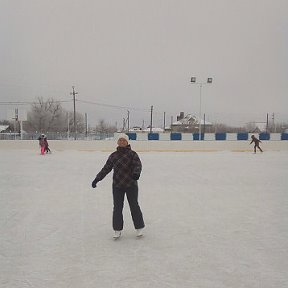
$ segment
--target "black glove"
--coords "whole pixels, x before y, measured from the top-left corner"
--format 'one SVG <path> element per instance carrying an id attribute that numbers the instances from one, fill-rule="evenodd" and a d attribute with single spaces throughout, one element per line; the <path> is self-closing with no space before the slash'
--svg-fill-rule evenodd
<path id="1" fill-rule="evenodd" d="M 96 180 L 93 180 L 92 184 L 92 188 L 96 188 L 97 184 L 96 186 L 97 182 Z"/>
<path id="2" fill-rule="evenodd" d="M 140 174 L 138 174 L 134 173 L 132 176 L 133 181 L 134 180 L 138 180 L 140 178 Z"/>

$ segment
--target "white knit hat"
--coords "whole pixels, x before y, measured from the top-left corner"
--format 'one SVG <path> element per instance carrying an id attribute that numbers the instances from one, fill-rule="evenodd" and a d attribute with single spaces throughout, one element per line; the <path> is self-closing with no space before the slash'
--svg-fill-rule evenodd
<path id="1" fill-rule="evenodd" d="M 128 143 L 129 142 L 129 138 L 127 134 L 123 133 L 119 133 L 121 134 L 117 135 L 117 141 L 122 138 L 123 140 L 124 138 L 127 142 Z"/>

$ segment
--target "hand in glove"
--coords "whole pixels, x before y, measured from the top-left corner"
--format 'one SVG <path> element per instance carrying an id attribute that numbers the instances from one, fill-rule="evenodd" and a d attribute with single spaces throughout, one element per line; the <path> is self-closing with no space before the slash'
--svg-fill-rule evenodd
<path id="1" fill-rule="evenodd" d="M 138 180 L 140 178 L 140 174 L 138 174 L 134 173 L 132 176 L 133 181 L 134 180 Z"/>
<path id="2" fill-rule="evenodd" d="M 96 180 L 93 180 L 92 184 L 92 188 L 96 188 L 97 184 L 96 186 L 97 182 Z"/>

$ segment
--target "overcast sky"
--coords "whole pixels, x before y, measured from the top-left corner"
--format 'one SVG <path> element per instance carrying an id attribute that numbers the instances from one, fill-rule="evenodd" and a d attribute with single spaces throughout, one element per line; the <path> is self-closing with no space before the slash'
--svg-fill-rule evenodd
<path id="1" fill-rule="evenodd" d="M 0 103 L 0 119 L 4 119 L 15 106 L 2 104 L 6 101 L 33 101 L 39 97 L 47 98 L 52 97 L 57 100 L 73 100 L 70 94 L 73 84 L 78 93 L 76 106 L 78 111 L 82 113 L 87 112 L 91 125 L 101 119 L 121 125 L 129 109 L 131 125 L 142 125 L 143 119 L 148 126 L 150 119 L 150 108 L 153 104 L 155 126 L 162 125 L 164 111 L 169 123 L 172 115 L 175 120 L 180 111 L 200 115 L 200 95 L 199 86 L 190 83 L 190 76 L 197 76 L 197 82 L 206 82 L 207 77 L 213 77 L 213 83 L 202 87 L 202 104 L 201 111 L 206 114 L 206 119 L 212 122 L 243 123 L 250 121 L 265 121 L 267 112 L 270 118 L 274 112 L 276 121 L 288 121 L 288 0 L 282 0 L 107 0 L 0 0 Z M 73 102 L 63 102 L 63 108 L 73 111 Z M 112 105 L 117 107 L 103 106 L 79 101 L 89 101 L 94 103 Z M 28 110 L 30 105 L 18 106 L 22 110 Z"/>

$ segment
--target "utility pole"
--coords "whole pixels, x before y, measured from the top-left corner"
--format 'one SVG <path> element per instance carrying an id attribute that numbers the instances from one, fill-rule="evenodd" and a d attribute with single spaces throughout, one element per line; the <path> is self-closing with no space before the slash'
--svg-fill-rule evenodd
<path id="1" fill-rule="evenodd" d="M 126 120 L 127 119 L 123 118 L 123 126 L 122 131 L 123 133 L 126 129 Z"/>
<path id="2" fill-rule="evenodd" d="M 205 136 L 205 130 L 206 126 L 205 128 L 206 124 L 206 118 L 205 120 L 206 116 L 204 112 L 204 127 L 203 132 Z"/>
<path id="3" fill-rule="evenodd" d="M 69 94 L 72 95 L 73 95 L 74 112 L 74 140 L 78 139 L 77 138 L 76 121 L 76 102 L 75 104 L 76 100 L 76 96 L 78 93 L 79 92 L 75 92 L 74 86 L 72 86 L 72 91 L 73 89 L 72 93 Z"/>
<path id="4" fill-rule="evenodd" d="M 164 120 L 163 127 L 164 125 L 163 129 L 165 133 L 166 121 L 166 112 L 164 112 Z"/>
<path id="5" fill-rule="evenodd" d="M 275 120 L 275 116 L 274 112 L 272 113 L 272 117 L 273 123 L 274 133 L 276 133 L 276 127 Z"/>
<path id="6" fill-rule="evenodd" d="M 69 116 L 69 112 L 67 112 L 67 140 L 69 140 L 70 136 L 70 130 L 69 119 L 70 121 Z"/>
<path id="7" fill-rule="evenodd" d="M 130 127 L 130 112 L 131 111 L 127 110 L 128 115 L 127 118 L 127 133 L 129 133 Z"/>
<path id="8" fill-rule="evenodd" d="M 153 117 L 153 104 L 151 107 L 151 111 L 150 124 L 150 133 L 152 133 L 152 129 Z"/>
<path id="9" fill-rule="evenodd" d="M 85 121 L 86 131 L 85 132 L 86 136 L 86 140 L 87 140 L 88 132 L 88 116 L 86 112 L 85 114 Z"/>
<path id="10" fill-rule="evenodd" d="M 15 117 L 12 119 L 16 120 L 14 122 L 14 138 L 16 141 L 16 132 L 17 128 L 18 116 L 18 108 L 16 108 L 15 111 Z"/>

